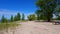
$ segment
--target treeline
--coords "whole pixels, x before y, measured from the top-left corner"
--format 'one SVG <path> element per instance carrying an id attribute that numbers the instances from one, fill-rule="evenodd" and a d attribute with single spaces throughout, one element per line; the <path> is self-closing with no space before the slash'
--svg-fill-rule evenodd
<path id="1" fill-rule="evenodd" d="M 27 17 L 29 21 L 40 20 L 47 20 L 47 18 L 43 15 L 42 15 L 40 11 L 36 11 L 36 13 L 35 14 L 31 14 L 27 16 Z M 52 16 L 51 20 L 60 20 L 60 16 L 58 16 L 54 18 Z M 37 12 L 38 12 L 38 13 L 37 14 Z"/>
<path id="2" fill-rule="evenodd" d="M 12 22 L 16 21 L 25 20 L 25 15 L 23 13 L 21 17 L 21 15 L 18 11 L 17 15 L 13 16 L 12 14 L 10 18 L 10 19 L 5 18 L 4 14 L 1 19 L 2 24 L 3 23 Z"/>
<path id="3" fill-rule="evenodd" d="M 60 20 L 60 2 L 57 0 L 36 0 L 36 5 L 38 8 L 38 9 L 35 14 L 36 16 L 36 17 L 32 15 L 28 16 L 29 21 L 30 20 L 34 20 L 34 17 L 36 19 L 37 17 L 37 20 L 47 20 L 49 22 L 52 20 L 54 16 L 53 17 L 53 13 L 57 18 L 54 19 Z M 33 17 L 32 18 L 32 16 L 33 16 Z"/>

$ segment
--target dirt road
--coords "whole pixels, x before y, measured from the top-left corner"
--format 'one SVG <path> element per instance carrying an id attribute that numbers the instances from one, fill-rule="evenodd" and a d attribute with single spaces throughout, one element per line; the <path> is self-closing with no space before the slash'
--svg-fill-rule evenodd
<path id="1" fill-rule="evenodd" d="M 60 34 L 59 32 L 60 30 L 60 25 L 57 26 L 56 24 L 56 26 L 51 24 L 52 23 L 47 23 L 43 22 L 45 23 L 41 22 L 37 23 L 39 22 L 29 21 L 28 22 L 20 23 L 18 24 L 22 24 L 18 26 L 14 29 L 16 30 L 12 30 L 10 29 L 9 28 L 8 33 L 4 32 L 4 34 L 56 34 Z M 58 28 L 55 28 L 56 27 Z"/>

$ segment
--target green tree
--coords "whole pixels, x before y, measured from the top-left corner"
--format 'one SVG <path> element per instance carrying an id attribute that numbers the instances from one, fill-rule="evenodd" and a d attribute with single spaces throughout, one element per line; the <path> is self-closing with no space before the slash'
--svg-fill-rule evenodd
<path id="1" fill-rule="evenodd" d="M 25 16 L 26 15 L 22 14 L 22 20 L 25 20 Z"/>
<path id="2" fill-rule="evenodd" d="M 34 20 L 36 19 L 34 18 L 36 18 L 34 14 L 32 14 L 28 16 L 28 20 L 31 20 L 29 21 Z"/>
<path id="3" fill-rule="evenodd" d="M 14 21 L 18 21 L 16 14 L 14 17 Z"/>
<path id="4" fill-rule="evenodd" d="M 10 21 L 13 22 L 13 15 L 11 15 Z"/>
<path id="5" fill-rule="evenodd" d="M 60 8 L 57 9 L 58 13 L 56 13 L 57 19 L 58 20 L 60 20 Z"/>
<path id="6" fill-rule="evenodd" d="M 18 11 L 16 18 L 17 16 L 17 20 L 21 20 L 21 16 L 19 12 Z"/>
<path id="7" fill-rule="evenodd" d="M 14 21 L 19 21 L 21 18 L 21 16 L 19 12 L 18 11 L 17 15 L 14 16 Z"/>
<path id="8" fill-rule="evenodd" d="M 57 20 L 60 20 L 60 16 L 59 17 L 58 15 Z"/>
<path id="9" fill-rule="evenodd" d="M 45 20 L 46 18 L 45 19 L 43 12 L 42 14 L 43 10 L 38 10 L 34 13 L 37 15 L 37 20 Z"/>
<path id="10" fill-rule="evenodd" d="M 9 21 L 4 17 L 4 14 L 1 19 L 2 23 L 5 23 Z"/>
<path id="11" fill-rule="evenodd" d="M 56 8 L 58 3 L 57 2 L 59 1 L 55 0 L 37 0 L 36 3 L 37 6 L 42 10 L 44 11 L 42 12 L 49 23 L 51 19 L 53 16 L 53 12 L 55 11 L 55 7 Z"/>
<path id="12" fill-rule="evenodd" d="M 37 20 L 40 20 L 41 10 L 38 10 L 35 12 L 37 16 Z"/>

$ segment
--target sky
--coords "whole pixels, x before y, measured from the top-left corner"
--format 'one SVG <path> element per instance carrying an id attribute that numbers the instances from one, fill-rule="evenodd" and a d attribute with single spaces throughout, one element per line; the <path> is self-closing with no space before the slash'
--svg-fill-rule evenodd
<path id="1" fill-rule="evenodd" d="M 30 14 L 34 14 L 37 9 L 35 4 L 35 0 L 0 0 L 0 20 L 3 14 L 7 19 L 8 17 L 8 20 L 11 16 L 11 15 L 15 16 L 19 11 L 22 16 L 22 13 L 26 14 L 25 15 L 25 19 L 27 19 L 27 16 Z"/>

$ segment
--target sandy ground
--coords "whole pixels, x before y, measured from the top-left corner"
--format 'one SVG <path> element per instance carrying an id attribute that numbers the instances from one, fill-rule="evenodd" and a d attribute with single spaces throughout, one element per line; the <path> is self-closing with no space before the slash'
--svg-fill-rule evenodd
<path id="1" fill-rule="evenodd" d="M 3 31 L 3 32 L 0 33 L 1 34 L 60 34 L 60 25 L 53 25 L 52 23 L 44 22 L 40 22 L 28 21 L 29 22 L 20 23 L 18 24 L 22 24 L 14 28 L 16 29 L 13 30 L 9 28 L 8 31 L 8 32 Z"/>

